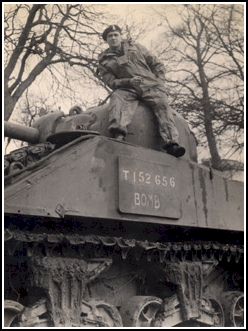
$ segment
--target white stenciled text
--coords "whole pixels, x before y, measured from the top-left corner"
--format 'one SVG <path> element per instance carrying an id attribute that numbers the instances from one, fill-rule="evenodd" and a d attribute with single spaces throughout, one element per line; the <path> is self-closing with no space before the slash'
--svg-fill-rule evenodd
<path id="1" fill-rule="evenodd" d="M 132 184 L 138 184 L 153 185 L 160 186 L 166 188 L 175 188 L 176 186 L 176 181 L 174 176 L 167 176 L 159 174 L 154 174 L 149 172 L 141 171 L 135 171 L 127 169 L 122 169 L 122 175 L 124 180 L 127 181 Z"/>
<path id="2" fill-rule="evenodd" d="M 151 208 L 156 210 L 160 208 L 161 204 L 160 203 L 160 199 L 158 194 L 152 194 L 146 193 L 134 192 L 134 205 L 140 207 L 147 208 Z"/>

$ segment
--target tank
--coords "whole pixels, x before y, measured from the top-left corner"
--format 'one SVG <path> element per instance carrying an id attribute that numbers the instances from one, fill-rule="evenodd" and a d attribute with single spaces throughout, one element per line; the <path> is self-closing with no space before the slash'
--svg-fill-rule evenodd
<path id="1" fill-rule="evenodd" d="M 160 150 L 161 143 L 155 118 L 151 111 L 142 104 L 138 107 L 132 123 L 129 128 L 126 141 L 119 141 L 111 137 L 108 131 L 109 106 L 106 104 L 83 112 L 71 110 L 68 116 L 59 111 L 43 116 L 29 129 L 6 122 L 5 135 L 25 141 L 29 144 L 4 156 L 5 181 L 5 266 L 4 270 L 5 326 L 18 327 L 242 327 L 244 323 L 244 244 L 243 186 L 241 182 L 226 180 L 216 170 L 197 164 L 196 141 L 187 124 L 178 114 L 174 113 L 175 122 L 180 134 L 180 144 L 186 148 L 186 154 L 181 158 L 176 158 Z"/>

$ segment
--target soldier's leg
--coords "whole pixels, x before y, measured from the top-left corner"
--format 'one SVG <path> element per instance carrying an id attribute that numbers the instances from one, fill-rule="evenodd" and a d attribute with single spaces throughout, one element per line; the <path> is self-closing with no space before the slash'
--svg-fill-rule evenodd
<path id="1" fill-rule="evenodd" d="M 168 153 L 173 155 L 177 157 L 184 155 L 185 151 L 184 147 L 179 146 L 178 141 L 179 143 L 179 133 L 176 127 L 172 111 L 168 103 L 167 97 L 165 91 L 161 88 L 157 88 L 155 87 L 143 92 L 142 97 L 144 101 L 154 112 L 158 120 L 160 134 L 164 142 L 163 147 Z"/>
<path id="2" fill-rule="evenodd" d="M 178 143 L 179 139 L 179 134 L 175 124 L 173 115 L 172 110 L 168 104 L 167 97 L 164 91 L 155 87 L 148 90 L 143 93 L 142 98 L 147 105 L 152 109 L 156 116 L 159 124 L 159 128 L 160 134 L 165 144 L 174 143 Z"/>
<path id="3" fill-rule="evenodd" d="M 125 137 L 127 133 L 127 127 L 131 122 L 138 104 L 137 95 L 130 91 L 118 89 L 111 95 L 110 102 L 109 129 L 111 133 L 115 136 L 122 135 Z"/>

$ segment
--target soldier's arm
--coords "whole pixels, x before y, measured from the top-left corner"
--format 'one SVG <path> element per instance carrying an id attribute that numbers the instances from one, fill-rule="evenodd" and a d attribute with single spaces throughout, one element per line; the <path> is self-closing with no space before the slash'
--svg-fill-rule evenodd
<path id="1" fill-rule="evenodd" d="M 136 44 L 136 45 L 145 58 L 148 65 L 153 73 L 160 79 L 164 81 L 165 81 L 165 68 L 163 64 L 159 61 L 157 57 L 153 55 L 143 46 L 139 44 Z"/>
<path id="2" fill-rule="evenodd" d="M 100 64 L 98 67 L 97 73 L 99 78 L 109 87 L 113 90 L 123 87 L 130 87 L 130 79 L 128 78 L 124 78 L 120 79 L 116 78 L 116 76 L 106 68 L 102 65 Z"/>

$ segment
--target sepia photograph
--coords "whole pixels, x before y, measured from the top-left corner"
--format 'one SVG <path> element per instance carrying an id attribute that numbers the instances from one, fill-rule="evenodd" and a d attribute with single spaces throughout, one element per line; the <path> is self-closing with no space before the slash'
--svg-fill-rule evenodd
<path id="1" fill-rule="evenodd" d="M 245 107 L 245 48 L 246 2 L 157 2 L 98 2 L 3 2 L 3 56 L 2 95 L 3 177 L 2 204 L 3 210 L 2 237 L 3 241 L 2 328 L 209 328 L 229 328 L 246 329 L 245 229 L 246 128 Z"/>

